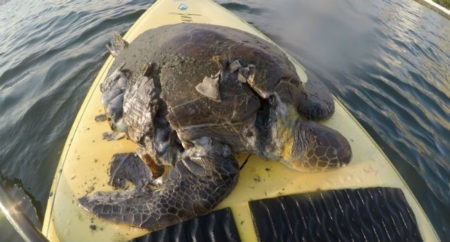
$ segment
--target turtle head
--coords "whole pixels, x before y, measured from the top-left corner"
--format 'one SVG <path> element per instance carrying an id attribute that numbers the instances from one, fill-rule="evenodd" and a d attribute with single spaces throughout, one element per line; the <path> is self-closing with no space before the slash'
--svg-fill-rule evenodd
<path id="1" fill-rule="evenodd" d="M 295 124 L 292 132 L 293 132 L 289 142 L 286 142 L 282 154 L 282 160 L 284 164 L 291 168 L 298 170 L 321 170 L 329 168 L 337 168 L 347 165 L 350 161 L 352 154 L 350 144 L 344 136 L 335 130 L 316 122 L 309 121 L 305 121 L 299 118 Z"/>

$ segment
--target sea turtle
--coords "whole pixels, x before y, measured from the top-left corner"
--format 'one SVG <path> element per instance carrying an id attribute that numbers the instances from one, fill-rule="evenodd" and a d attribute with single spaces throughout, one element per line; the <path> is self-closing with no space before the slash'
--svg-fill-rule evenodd
<path id="1" fill-rule="evenodd" d="M 232 28 L 202 24 L 185 23 L 156 28 L 143 33 L 128 45 L 118 36 L 113 53 L 117 54 L 108 77 L 101 85 L 102 99 L 113 129 L 126 133 L 127 137 L 139 145 L 136 154 L 120 154 L 113 157 L 110 172 L 111 177 L 110 184 L 123 189 L 126 180 L 133 182 L 136 188 L 114 192 L 99 192 L 79 199 L 80 206 L 102 218 L 146 228 L 152 231 L 207 213 L 232 190 L 238 180 L 239 166 L 232 153 L 243 152 L 257 155 L 269 160 L 278 160 L 290 168 L 300 170 L 333 168 L 345 165 L 350 161 L 351 151 L 349 143 L 340 133 L 317 122 L 330 116 L 334 110 L 333 98 L 325 87 L 316 80 L 300 80 L 296 68 L 280 48 L 269 42 L 251 34 Z"/>

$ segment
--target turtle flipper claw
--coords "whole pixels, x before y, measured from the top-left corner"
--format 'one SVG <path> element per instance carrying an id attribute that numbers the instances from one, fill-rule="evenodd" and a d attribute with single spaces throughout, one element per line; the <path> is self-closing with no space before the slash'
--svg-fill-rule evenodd
<path id="1" fill-rule="evenodd" d="M 79 203 L 82 208 L 93 213 L 99 217 L 109 220 L 126 223 L 153 231 L 188 220 L 208 212 L 224 198 L 233 188 L 237 181 L 239 169 L 238 164 L 229 151 L 228 146 L 212 142 L 206 144 L 201 142 L 202 146 L 196 145 L 186 151 L 184 158 L 177 162 L 173 168 L 167 174 L 161 186 L 153 190 L 147 187 L 141 190 L 128 190 L 110 193 L 98 192 L 90 196 L 86 196 L 79 199 Z"/>

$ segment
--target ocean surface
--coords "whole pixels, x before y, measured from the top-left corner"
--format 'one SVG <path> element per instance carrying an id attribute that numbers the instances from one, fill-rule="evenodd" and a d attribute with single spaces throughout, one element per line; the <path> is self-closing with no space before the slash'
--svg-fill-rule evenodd
<path id="1" fill-rule="evenodd" d="M 283 0 L 271 1 L 249 0 L 218 1 L 218 2 L 269 36 L 302 62 L 307 69 L 316 73 L 331 90 L 336 97 L 341 100 L 381 147 L 407 182 L 434 225 L 442 239 L 450 237 L 450 21 L 412 0 L 378 0 L 370 1 L 348 0 L 334 1 Z M 0 0 L 0 182 L 19 200 L 23 200 L 24 209 L 34 224 L 41 225 L 54 173 L 67 135 L 77 112 L 88 90 L 107 55 L 105 46 L 114 32 L 124 33 L 153 2 L 146 0 L 112 0 L 106 1 L 74 0 Z M 22 241 L 19 237 L 0 213 L 0 241 Z"/>

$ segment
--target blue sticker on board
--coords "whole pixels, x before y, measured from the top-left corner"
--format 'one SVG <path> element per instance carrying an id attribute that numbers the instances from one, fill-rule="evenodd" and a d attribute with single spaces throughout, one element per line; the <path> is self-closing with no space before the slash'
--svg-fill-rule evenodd
<path id="1" fill-rule="evenodd" d="M 184 11 L 188 9 L 188 8 L 185 4 L 181 3 L 178 7 L 178 9 Z"/>

